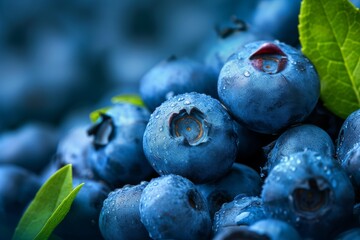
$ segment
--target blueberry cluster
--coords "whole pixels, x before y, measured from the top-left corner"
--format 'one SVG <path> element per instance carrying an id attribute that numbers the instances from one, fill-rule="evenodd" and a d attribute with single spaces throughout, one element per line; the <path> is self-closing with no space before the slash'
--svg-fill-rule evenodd
<path id="1" fill-rule="evenodd" d="M 198 41 L 188 53 L 196 50 L 196 54 L 165 57 L 140 76 L 134 92 L 142 98 L 142 104 L 102 101 L 93 121 L 76 118 L 63 123 L 57 129 L 49 125 L 31 123 L 15 130 L 1 125 L 8 132 L 0 133 L 0 239 L 10 239 L 16 225 L 25 209 L 40 187 L 56 170 L 68 164 L 72 165 L 74 184 L 85 183 L 75 199 L 70 211 L 53 233 L 61 239 L 141 240 L 145 239 L 214 240 L 249 239 L 279 240 L 292 239 L 358 239 L 360 235 L 360 108 L 343 120 L 328 111 L 320 99 L 320 80 L 315 67 L 309 59 L 303 55 L 296 36 L 297 17 L 301 0 L 260 0 L 239 4 L 243 8 L 252 9 L 252 14 L 242 12 L 245 22 L 236 17 L 216 28 L 217 39 L 213 41 Z M 136 9 L 141 13 L 145 13 L 146 3 L 143 9 Z M 143 20 L 156 20 L 142 15 Z M 266 9 L 272 9 L 270 18 Z"/>

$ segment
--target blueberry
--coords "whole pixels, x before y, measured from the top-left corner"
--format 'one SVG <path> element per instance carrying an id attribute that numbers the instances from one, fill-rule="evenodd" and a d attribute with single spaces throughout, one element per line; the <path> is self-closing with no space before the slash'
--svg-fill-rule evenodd
<path id="1" fill-rule="evenodd" d="M 336 151 L 338 160 L 340 161 L 342 166 L 345 170 L 349 176 L 356 190 L 357 198 L 360 198 L 358 191 L 360 188 L 360 135 L 360 110 L 356 110 L 347 117 L 344 122 L 340 130 L 339 135 L 337 141 L 337 147 Z"/>
<path id="2" fill-rule="evenodd" d="M 110 108 L 106 113 L 102 114 L 98 122 L 93 125 L 87 132 L 93 136 L 93 143 L 89 146 L 88 150 L 90 165 L 97 176 L 104 180 L 113 186 L 128 184 L 136 184 L 150 176 L 154 171 L 146 159 L 142 147 L 142 143 L 144 131 L 150 115 L 146 109 L 130 104 L 118 104 Z"/>
<path id="3" fill-rule="evenodd" d="M 149 239 L 149 235 L 147 231 L 140 220 L 139 204 L 141 195 L 144 189 L 147 185 L 147 182 L 143 182 L 133 186 L 126 185 L 123 187 L 112 191 L 105 200 L 99 218 L 99 225 L 102 235 L 106 240 L 117 239 L 137 240 Z"/>
<path id="4" fill-rule="evenodd" d="M 40 182 L 37 176 L 33 173 L 21 167 L 14 165 L 2 164 L 0 167 L 0 230 L 2 239 L 10 239 L 14 231 L 16 226 L 20 219 L 25 209 L 30 202 L 34 197 L 36 193 L 40 187 Z"/>
<path id="5" fill-rule="evenodd" d="M 268 154 L 268 160 L 266 166 L 264 170 L 269 171 L 283 158 L 297 152 L 301 152 L 305 150 L 311 150 L 327 156 L 334 157 L 335 155 L 335 147 L 333 142 L 329 135 L 322 129 L 314 125 L 308 124 L 303 124 L 305 125 L 296 126 L 288 129 L 282 133 L 274 143 Z"/>
<path id="6" fill-rule="evenodd" d="M 336 154 L 338 159 L 342 162 L 351 150 L 357 146 L 360 142 L 360 109 L 353 112 L 346 118 L 341 127 L 340 131 L 338 135 L 337 144 Z"/>
<path id="7" fill-rule="evenodd" d="M 217 233 L 213 239 L 214 240 L 240 240 L 244 239 L 249 240 L 271 240 L 269 237 L 263 234 L 260 234 L 251 230 L 250 230 L 248 226 L 229 226 L 224 228 L 223 228 Z"/>
<path id="8" fill-rule="evenodd" d="M 151 239 L 184 239 L 189 240 L 194 239 L 208 239 L 211 232 L 211 222 L 207 204 L 205 199 L 192 182 L 185 178 L 177 175 L 169 174 L 171 175 L 162 176 L 151 180 L 142 193 L 139 205 L 141 221 L 149 232 Z"/>
<path id="9" fill-rule="evenodd" d="M 220 99 L 237 120 L 253 131 L 268 134 L 274 134 L 289 126 L 303 121 L 313 110 L 318 100 L 320 92 L 320 83 L 316 70 L 310 61 L 298 50 L 286 44 L 275 41 L 273 42 L 257 41 L 245 45 L 243 48 L 229 58 L 221 70 L 218 81 L 218 93 Z"/>
<path id="10" fill-rule="evenodd" d="M 74 178 L 73 183 L 75 186 L 81 183 L 85 183 L 77 195 L 68 213 L 62 222 L 58 226 L 55 231 L 56 235 L 57 235 L 65 239 L 101 239 L 101 235 L 98 222 L 99 216 L 105 199 L 110 191 L 110 188 L 102 182 L 86 179 Z"/>
<path id="11" fill-rule="evenodd" d="M 245 196 L 240 194 L 231 202 L 223 204 L 221 208 L 215 215 L 213 225 L 213 229 L 214 233 L 216 233 L 227 227 L 232 226 L 248 226 L 262 219 L 266 218 L 261 198 L 257 197 L 253 197 Z"/>
<path id="12" fill-rule="evenodd" d="M 343 228 L 352 217 L 354 199 L 354 190 L 348 177 L 335 159 L 329 156 L 306 150 L 306 151 L 295 153 L 283 158 L 270 172 L 263 187 L 262 196 L 265 212 L 271 217 L 287 221 L 295 227 L 303 237 L 310 237 L 324 239 L 328 238 L 334 231 Z"/>
<path id="13" fill-rule="evenodd" d="M 295 240 L 300 240 L 302 239 L 297 231 L 290 225 L 285 222 L 279 220 L 273 219 L 264 219 L 258 221 L 250 226 L 231 226 L 223 228 L 215 237 L 214 240 L 235 240 L 239 239 L 256 240 L 286 240 L 290 239 Z"/>
<path id="14" fill-rule="evenodd" d="M 267 236 L 272 240 L 285 240 L 289 239 L 296 240 L 300 240 L 302 239 L 296 229 L 289 224 L 283 221 L 275 219 L 264 219 L 259 221 L 258 221 L 250 226 L 249 229 L 257 233 L 266 235 Z"/>
<path id="15" fill-rule="evenodd" d="M 188 92 L 198 92 L 207 94 L 217 98 L 217 92 L 216 88 L 217 84 L 217 74 L 203 65 L 193 60 L 185 58 L 178 58 L 173 56 L 159 63 L 147 72 L 140 81 L 140 93 L 143 100 L 150 111 L 152 111 L 166 100 L 176 95 Z"/>
<path id="16" fill-rule="evenodd" d="M 215 212 L 217 212 L 224 203 L 232 201 L 237 195 L 242 194 L 250 196 L 256 196 L 260 195 L 261 191 L 262 183 L 261 179 L 259 175 L 256 171 L 249 167 L 245 165 L 238 163 L 234 163 L 231 168 L 229 172 L 223 177 L 214 182 L 202 184 L 197 186 L 200 192 L 206 197 L 208 204 L 211 216 L 214 216 Z"/>
<path id="17" fill-rule="evenodd" d="M 4 164 L 14 164 L 35 172 L 38 173 L 42 171 L 45 165 L 50 162 L 51 157 L 55 152 L 59 137 L 57 131 L 49 125 L 33 122 L 25 124 L 17 129 L 12 131 L 5 132 L 0 135 L 0 149 L 2 149 L 0 155 L 0 163 Z"/>
<path id="18" fill-rule="evenodd" d="M 156 171 L 161 175 L 172 173 L 180 175 L 185 177 L 196 183 L 203 183 L 215 180 L 225 175 L 229 170 L 236 159 L 238 146 L 238 138 L 235 123 L 220 102 L 206 95 L 192 92 L 178 95 L 166 101 L 154 111 L 145 130 L 143 144 L 145 154 L 147 158 Z"/>
<path id="19" fill-rule="evenodd" d="M 209 66 L 213 68 L 218 74 L 226 61 L 232 54 L 237 52 L 246 44 L 254 41 L 265 40 L 272 40 L 272 38 L 261 33 L 256 31 L 255 29 L 249 26 L 246 22 L 241 20 L 236 17 L 232 17 L 232 25 L 228 26 L 219 27 L 217 31 L 218 35 L 218 41 L 211 46 L 205 58 L 205 63 Z"/>
<path id="20" fill-rule="evenodd" d="M 353 228 L 344 232 L 340 234 L 336 237 L 333 239 L 338 240 L 359 240 L 360 238 L 360 228 L 358 227 L 354 228 Z"/>
<path id="21" fill-rule="evenodd" d="M 250 23 L 261 31 L 270 35 L 279 40 L 287 43 L 293 46 L 297 46 L 299 43 L 298 22 L 299 24 L 298 17 L 300 12 L 300 8 L 301 0 L 294 0 L 290 1 L 284 0 L 262 0 L 258 2 L 257 8 L 253 11 L 253 15 Z"/>
<path id="22" fill-rule="evenodd" d="M 341 164 L 342 166 L 345 170 L 353 184 L 355 190 L 357 201 L 360 197 L 360 192 L 359 194 L 360 186 L 360 146 L 356 146 L 348 152 L 348 154 L 342 159 L 341 160 Z"/>
<path id="23" fill-rule="evenodd" d="M 88 148 L 92 143 L 92 138 L 87 133 L 88 125 L 79 126 L 72 128 L 60 141 L 56 153 L 54 157 L 56 166 L 58 169 L 68 164 L 72 164 L 72 172 L 74 177 L 91 179 L 95 179 L 95 177 L 91 167 L 90 166 L 88 156 Z"/>

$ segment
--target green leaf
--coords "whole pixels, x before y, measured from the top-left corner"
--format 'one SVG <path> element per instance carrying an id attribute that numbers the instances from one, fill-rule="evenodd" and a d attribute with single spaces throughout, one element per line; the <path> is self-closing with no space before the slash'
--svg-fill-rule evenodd
<path id="1" fill-rule="evenodd" d="M 320 77 L 321 85 L 321 98 L 328 109 L 340 117 L 345 118 L 352 112 L 360 107 L 360 12 L 347 0 L 303 0 L 299 18 L 299 28 L 300 40 L 303 52 L 313 63 Z"/>
<path id="2" fill-rule="evenodd" d="M 128 103 L 141 107 L 145 107 L 145 105 L 143 101 L 139 95 L 133 94 L 123 94 L 125 95 L 121 95 L 115 96 L 111 99 L 113 103 Z"/>
<path id="3" fill-rule="evenodd" d="M 91 112 L 89 116 L 91 121 L 94 123 L 100 118 L 101 114 L 105 114 L 111 107 L 103 107 L 105 108 L 98 109 L 92 112 Z"/>
<path id="4" fill-rule="evenodd" d="M 72 182 L 72 168 L 71 164 L 68 164 L 52 175 L 41 187 L 23 215 L 14 233 L 13 240 L 48 239 L 55 228 L 63 219 L 67 214 L 76 195 L 81 188 L 83 184 L 78 185 L 77 187 L 73 189 Z"/>

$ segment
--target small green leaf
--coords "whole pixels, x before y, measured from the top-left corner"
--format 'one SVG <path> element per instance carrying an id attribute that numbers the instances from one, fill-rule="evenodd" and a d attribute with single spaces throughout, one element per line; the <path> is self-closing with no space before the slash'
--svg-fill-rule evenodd
<path id="1" fill-rule="evenodd" d="M 303 52 L 313 63 L 319 74 L 321 83 L 321 98 L 328 109 L 340 117 L 345 118 L 352 112 L 360 107 L 360 12 L 347 0 L 303 0 L 299 18 L 299 26 L 300 40 Z"/>
<path id="2" fill-rule="evenodd" d="M 123 94 L 125 95 L 121 95 L 115 96 L 111 99 L 113 103 L 128 103 L 141 107 L 145 107 L 145 105 L 143 101 L 139 95 L 133 94 Z"/>
<path id="3" fill-rule="evenodd" d="M 48 239 L 55 228 L 63 219 L 67 214 L 76 195 L 81 188 L 83 184 L 78 185 L 77 187 L 73 189 L 72 182 L 72 167 L 69 163 L 52 175 L 41 187 L 23 215 L 14 233 L 13 240 Z"/>
<path id="4" fill-rule="evenodd" d="M 101 114 L 105 114 L 111 107 L 103 107 L 105 108 L 98 109 L 92 112 L 91 112 L 89 116 L 91 121 L 94 123 L 100 118 Z"/>

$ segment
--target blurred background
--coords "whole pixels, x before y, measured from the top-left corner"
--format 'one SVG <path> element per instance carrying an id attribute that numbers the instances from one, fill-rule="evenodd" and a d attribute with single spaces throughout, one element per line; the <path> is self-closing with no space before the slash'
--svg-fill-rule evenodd
<path id="1" fill-rule="evenodd" d="M 163 0 L 126 0 L 116 1 L 104 0 L 100 1 L 92 0 L 51 0 L 0 0 L 0 130 L 13 129 L 28 121 L 39 121 L 57 125 L 64 121 L 71 114 L 87 114 L 112 96 L 127 92 L 136 93 L 139 80 L 146 71 L 159 61 L 173 54 L 197 58 L 199 46 L 215 35 L 214 26 L 230 19 L 230 15 L 237 15 L 249 20 L 257 1 L 213 0 L 184 1 L 176 0 L 169 1 Z"/>
<path id="2" fill-rule="evenodd" d="M 271 31 L 271 21 L 274 21 L 274 13 L 284 11 L 276 21 L 281 22 L 288 16 L 294 16 L 295 23 L 291 24 L 287 21 L 280 25 L 291 27 L 292 35 L 297 35 L 296 23 L 300 0 L 296 0 L 293 8 L 289 8 L 286 0 L 241 1 L 237 0 L 199 0 L 195 1 L 165 0 L 124 0 L 118 1 L 100 0 L 0 0 L 0 131 L 14 129 L 29 121 L 45 122 L 56 126 L 80 116 L 87 116 L 91 110 L 104 106 L 111 96 L 123 93 L 137 93 L 139 80 L 154 64 L 173 54 L 202 60 L 202 53 L 208 44 L 216 38 L 215 27 L 229 21 L 231 16 L 235 15 L 251 24 L 263 27 L 263 31 Z M 262 12 L 261 17 L 257 16 L 257 12 Z"/>

